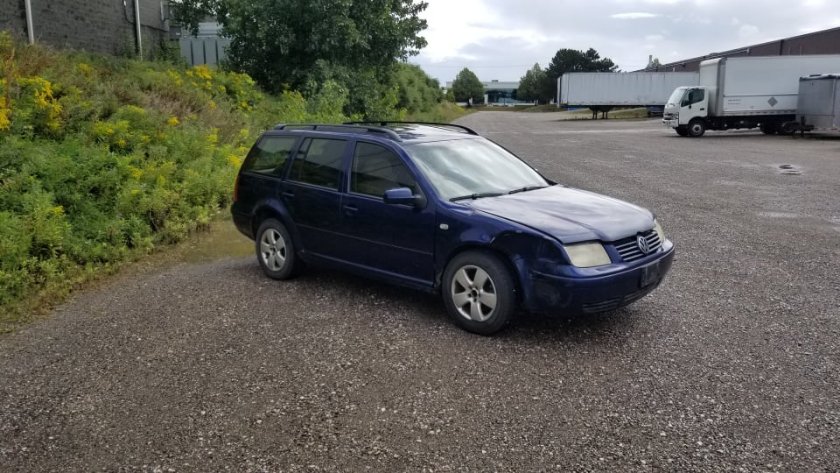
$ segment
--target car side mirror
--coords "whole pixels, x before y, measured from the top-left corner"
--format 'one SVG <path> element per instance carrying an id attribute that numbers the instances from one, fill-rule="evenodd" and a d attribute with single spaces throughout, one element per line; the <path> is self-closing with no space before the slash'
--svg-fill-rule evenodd
<path id="1" fill-rule="evenodd" d="M 392 205 L 405 205 L 417 207 L 424 207 L 426 203 L 425 197 L 421 195 L 415 195 L 411 189 L 404 187 L 400 188 L 397 188 L 386 190 L 383 196 L 384 203 Z"/>

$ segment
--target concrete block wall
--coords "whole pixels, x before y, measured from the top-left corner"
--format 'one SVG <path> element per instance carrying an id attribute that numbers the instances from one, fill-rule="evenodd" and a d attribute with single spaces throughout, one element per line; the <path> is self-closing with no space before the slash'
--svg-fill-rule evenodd
<path id="1" fill-rule="evenodd" d="M 41 42 L 60 48 L 79 49 L 108 54 L 132 54 L 136 49 L 134 22 L 134 1 L 139 2 L 140 6 L 143 44 L 145 54 L 152 54 L 158 49 L 162 41 L 168 41 L 168 24 L 161 19 L 161 0 L 30 0 L 32 5 L 33 25 L 36 42 Z M 24 0 L 0 0 L 0 28 L 10 30 L 21 36 L 26 36 Z"/>

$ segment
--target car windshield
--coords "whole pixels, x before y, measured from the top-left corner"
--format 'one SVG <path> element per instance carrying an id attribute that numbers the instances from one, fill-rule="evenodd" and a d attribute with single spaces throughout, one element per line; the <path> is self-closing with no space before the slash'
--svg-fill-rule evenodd
<path id="1" fill-rule="evenodd" d="M 485 139 L 459 139 L 453 140 L 411 144 L 405 147 L 420 170 L 442 198 L 448 200 L 466 198 L 475 198 L 492 196 L 544 187 L 550 185 L 535 170 L 501 147 Z"/>

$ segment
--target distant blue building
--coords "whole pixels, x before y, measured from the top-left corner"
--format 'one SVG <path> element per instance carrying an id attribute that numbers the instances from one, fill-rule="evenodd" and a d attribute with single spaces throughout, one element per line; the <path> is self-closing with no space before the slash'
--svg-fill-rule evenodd
<path id="1" fill-rule="evenodd" d="M 519 81 L 503 81 L 493 80 L 488 82 L 484 80 L 482 83 L 484 87 L 484 103 L 491 105 L 507 106 L 532 104 L 532 102 L 521 101 L 516 99 L 516 92 L 519 86 Z M 447 89 L 452 88 L 452 82 L 450 81 L 445 84 Z"/>

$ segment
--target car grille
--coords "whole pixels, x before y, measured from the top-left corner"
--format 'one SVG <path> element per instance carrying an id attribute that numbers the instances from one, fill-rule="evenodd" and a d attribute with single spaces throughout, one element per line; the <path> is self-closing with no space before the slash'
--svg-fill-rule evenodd
<path id="1" fill-rule="evenodd" d="M 646 240 L 649 249 L 647 253 L 643 253 L 638 244 L 637 237 L 630 237 L 616 242 L 614 246 L 624 262 L 630 262 L 639 259 L 660 249 L 663 244 L 655 230 L 651 230 L 642 234 Z"/>

